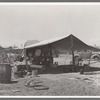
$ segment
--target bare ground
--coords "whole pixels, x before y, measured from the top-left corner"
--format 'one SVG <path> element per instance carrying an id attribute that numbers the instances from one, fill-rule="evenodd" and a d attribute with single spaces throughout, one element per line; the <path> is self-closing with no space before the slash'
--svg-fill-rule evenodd
<path id="1" fill-rule="evenodd" d="M 71 73 L 55 74 L 46 74 L 40 75 L 37 77 L 30 77 L 20 78 L 16 80 L 15 81 L 14 79 L 12 84 L 0 84 L 0 95 L 5 95 L 9 96 L 7 95 L 18 96 L 16 95 L 23 96 L 94 96 L 98 95 L 99 97 L 100 93 L 100 74 L 98 71 L 99 74 L 93 75 L 95 74 L 91 75 L 81 75 L 78 73 Z M 30 87 L 28 86 L 27 88 L 26 84 L 31 80 L 34 80 L 31 83 L 31 84 L 37 81 L 41 83 L 40 84 L 44 85 L 45 86 L 50 88 L 46 90 L 35 90 L 34 87 Z"/>
<path id="2" fill-rule="evenodd" d="M 12 83 L 6 84 L 0 84 L 0 95 L 3 96 L 100 96 L 100 71 L 95 71 L 93 72 L 86 72 L 83 74 L 78 73 L 80 72 L 72 73 L 68 73 L 52 74 L 42 74 L 38 75 L 38 77 L 31 76 L 27 76 L 23 78 L 14 78 L 12 79 Z M 36 88 L 34 87 L 37 82 L 38 85 L 42 85 L 46 87 L 46 89 L 44 90 L 36 90 Z M 100 63 L 94 63 L 90 65 L 97 66 L 97 64 L 99 68 L 100 64 Z M 30 84 L 27 84 L 28 83 Z"/>

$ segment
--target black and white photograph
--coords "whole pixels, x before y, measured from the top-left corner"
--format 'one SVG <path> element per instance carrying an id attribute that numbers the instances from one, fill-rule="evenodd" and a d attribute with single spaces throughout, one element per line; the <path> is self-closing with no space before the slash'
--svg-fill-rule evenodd
<path id="1" fill-rule="evenodd" d="M 54 2 L 50 3 L 45 2 L 41 3 L 22 3 L 0 3 L 0 97 L 59 97 L 100 97 L 100 3 L 90 2 L 92 3 L 83 3 L 79 2 L 75 3 L 67 2 L 63 3 L 59 2 L 58 3 Z"/>

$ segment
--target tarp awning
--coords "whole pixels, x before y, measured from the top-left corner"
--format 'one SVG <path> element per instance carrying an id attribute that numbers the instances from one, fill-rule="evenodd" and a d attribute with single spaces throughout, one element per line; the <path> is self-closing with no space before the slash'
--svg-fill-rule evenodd
<path id="1" fill-rule="evenodd" d="M 51 39 L 46 40 L 33 44 L 23 47 L 25 48 L 32 48 L 42 46 L 53 43 L 54 42 L 64 39 L 66 37 L 62 36 L 64 37 L 59 37 Z"/>
<path id="2" fill-rule="evenodd" d="M 70 50 L 72 46 L 73 43 L 73 49 L 76 50 L 81 50 L 88 49 L 89 50 L 100 51 L 100 49 L 98 49 L 94 47 L 88 45 L 83 42 L 79 39 L 73 35 L 72 34 L 70 35 L 66 37 L 67 36 L 61 37 L 60 37 L 52 39 L 42 41 L 35 44 L 30 45 L 23 47 L 27 49 L 32 48 L 43 46 L 47 45 L 51 45 L 53 47 L 51 48 L 56 48 L 58 51 L 58 49 L 61 50 L 66 50 L 64 51 L 69 50 Z"/>

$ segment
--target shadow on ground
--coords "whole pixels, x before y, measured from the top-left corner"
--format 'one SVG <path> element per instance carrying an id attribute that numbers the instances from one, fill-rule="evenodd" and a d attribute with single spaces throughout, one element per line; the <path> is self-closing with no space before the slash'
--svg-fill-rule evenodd
<path id="1" fill-rule="evenodd" d="M 74 67 L 71 65 L 60 65 L 62 66 L 58 66 L 57 68 L 49 68 L 42 72 L 39 73 L 42 74 L 56 74 L 67 73 L 76 72 L 80 72 L 81 69 L 85 70 L 83 71 L 85 72 L 89 72 L 100 71 L 100 68 L 98 67 L 82 66 L 74 66 Z"/>
<path id="2" fill-rule="evenodd" d="M 18 83 L 18 81 L 1 81 L 0 83 L 3 84 L 11 84 Z"/>

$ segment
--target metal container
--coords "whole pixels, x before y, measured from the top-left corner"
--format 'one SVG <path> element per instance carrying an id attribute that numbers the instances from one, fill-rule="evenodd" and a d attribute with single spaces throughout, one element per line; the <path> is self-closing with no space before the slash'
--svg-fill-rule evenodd
<path id="1" fill-rule="evenodd" d="M 2 63 L 1 65 L 0 63 L 0 82 L 3 83 L 7 83 L 11 82 L 11 68 L 10 64 L 6 63 Z"/>
<path id="2" fill-rule="evenodd" d="M 80 69 L 80 74 L 84 74 L 84 70 L 82 69 Z"/>
<path id="3" fill-rule="evenodd" d="M 90 71 L 90 66 L 88 65 L 84 65 L 84 71 L 86 72 Z"/>
<path id="4" fill-rule="evenodd" d="M 32 76 L 38 76 L 38 69 L 34 69 L 33 71 L 32 69 Z"/>

